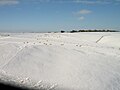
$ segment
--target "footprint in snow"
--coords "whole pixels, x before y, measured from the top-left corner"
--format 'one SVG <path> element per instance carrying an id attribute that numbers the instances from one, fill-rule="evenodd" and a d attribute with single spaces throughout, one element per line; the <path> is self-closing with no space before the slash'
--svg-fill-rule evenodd
<path id="1" fill-rule="evenodd" d="M 26 78 L 22 80 L 20 80 L 20 83 L 23 84 L 27 82 L 30 82 L 30 78 L 26 77 L 28 78 Z"/>

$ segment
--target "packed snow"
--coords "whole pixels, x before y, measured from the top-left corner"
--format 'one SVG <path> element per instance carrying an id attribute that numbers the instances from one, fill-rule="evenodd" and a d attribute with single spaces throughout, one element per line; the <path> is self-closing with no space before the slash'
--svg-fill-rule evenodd
<path id="1" fill-rule="evenodd" d="M 0 78 L 1 82 L 12 83 L 17 85 L 24 86 L 35 89 L 58 90 L 120 90 L 120 33 L 118 32 L 84 32 L 82 33 L 1 33 L 0 36 Z"/>

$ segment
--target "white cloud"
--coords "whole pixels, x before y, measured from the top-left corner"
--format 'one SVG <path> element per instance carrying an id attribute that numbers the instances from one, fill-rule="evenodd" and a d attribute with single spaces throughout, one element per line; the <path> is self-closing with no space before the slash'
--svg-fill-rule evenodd
<path id="1" fill-rule="evenodd" d="M 120 0 L 33 0 L 33 1 L 46 2 L 50 2 L 63 3 L 74 3 L 87 4 L 107 4 L 120 3 Z M 29 1 L 30 1 L 31 0 L 29 0 Z"/>
<path id="2" fill-rule="evenodd" d="M 32 0 L 34 1 L 45 2 L 50 2 L 52 0 Z"/>
<path id="3" fill-rule="evenodd" d="M 17 0 L 0 0 L 0 5 L 12 5 L 19 4 L 19 1 Z"/>
<path id="4" fill-rule="evenodd" d="M 83 9 L 79 11 L 74 13 L 73 14 L 77 16 L 78 20 L 84 20 L 86 15 L 90 14 L 91 12 L 92 14 L 92 11 L 87 9 Z"/>
<path id="5" fill-rule="evenodd" d="M 98 0 L 94 1 L 86 0 L 74 0 L 75 3 L 88 4 L 110 4 L 112 2 L 109 0 L 110 1 L 106 0 Z"/>
<path id="6" fill-rule="evenodd" d="M 0 0 L 0 5 L 13 5 L 18 4 L 22 1 L 32 2 L 31 1 L 33 2 L 40 3 L 40 2 L 45 3 L 72 3 L 85 4 L 90 4 L 88 5 L 97 4 L 116 4 L 114 3 L 120 4 L 120 0 Z"/>
<path id="7" fill-rule="evenodd" d="M 86 18 L 83 16 L 81 16 L 77 19 L 80 20 L 84 20 Z"/>
<path id="8" fill-rule="evenodd" d="M 47 3 L 73 3 L 86 4 L 109 4 L 116 3 L 120 3 L 120 0 L 0 0 L 0 5 L 8 5 L 17 4 L 21 1 L 26 1 L 31 2 L 29 1 L 40 3 L 38 2 Z"/>
<path id="9" fill-rule="evenodd" d="M 82 14 L 83 15 L 92 13 L 92 11 L 91 10 L 83 9 L 81 10 L 76 13 L 77 15 L 81 15 Z"/>

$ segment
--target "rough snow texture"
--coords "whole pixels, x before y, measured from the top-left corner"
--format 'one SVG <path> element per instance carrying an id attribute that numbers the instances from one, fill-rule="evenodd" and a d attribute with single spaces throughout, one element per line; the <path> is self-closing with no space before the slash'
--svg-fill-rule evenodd
<path id="1" fill-rule="evenodd" d="M 83 33 L 49 33 L 9 33 L 10 37 L 5 34 L 1 33 L 0 40 L 0 78 L 2 81 L 11 82 L 15 83 L 21 86 L 23 85 L 31 88 L 51 90 L 120 90 L 120 33 L 116 32 L 112 33 L 113 32 L 107 33 L 109 32 L 101 33 L 88 33 Z"/>

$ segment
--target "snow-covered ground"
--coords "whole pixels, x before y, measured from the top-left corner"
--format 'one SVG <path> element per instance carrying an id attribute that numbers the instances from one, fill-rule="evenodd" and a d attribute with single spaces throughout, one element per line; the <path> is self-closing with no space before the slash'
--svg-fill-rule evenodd
<path id="1" fill-rule="evenodd" d="M 48 90 L 120 90 L 120 33 L 118 32 L 109 32 L 93 33 L 85 32 L 83 33 L 29 33 L 9 33 L 9 35 L 1 33 L 0 36 L 0 80 L 3 81 L 10 83 L 12 82 L 16 84 L 27 86 L 33 88 L 39 89 L 42 88 Z"/>

